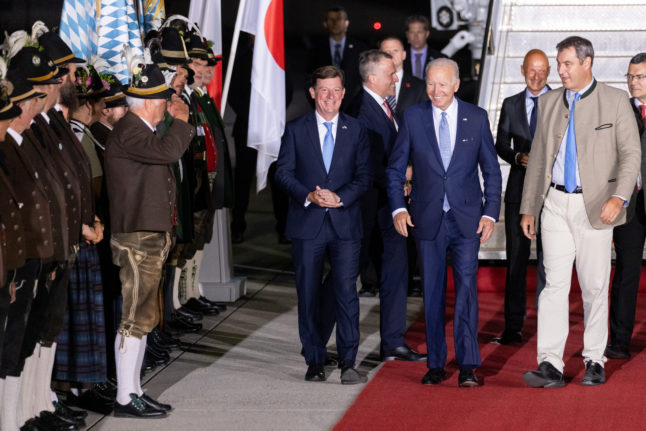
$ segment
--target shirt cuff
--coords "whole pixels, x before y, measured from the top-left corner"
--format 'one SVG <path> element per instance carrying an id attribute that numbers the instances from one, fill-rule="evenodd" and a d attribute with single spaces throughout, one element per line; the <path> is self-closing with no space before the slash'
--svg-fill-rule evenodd
<path id="1" fill-rule="evenodd" d="M 622 207 L 627 207 L 628 205 L 628 200 L 621 196 L 614 194 L 616 195 L 612 195 L 612 197 L 617 197 L 624 201 Z"/>
<path id="2" fill-rule="evenodd" d="M 399 213 L 403 212 L 407 212 L 407 209 L 405 208 L 398 208 L 392 212 L 392 215 L 393 219 Z"/>
<path id="3" fill-rule="evenodd" d="M 515 154 L 514 160 L 516 165 L 520 166 L 520 164 L 518 160 L 518 156 L 520 155 L 520 152 L 519 152 Z"/>
<path id="4" fill-rule="evenodd" d="M 304 205 L 304 207 L 308 207 L 311 203 L 311 201 L 310 201 L 306 198 Z"/>
<path id="5" fill-rule="evenodd" d="M 497 220 L 489 216 L 485 215 L 484 215 L 481 217 L 489 219 L 493 221 L 495 224 L 497 221 Z"/>

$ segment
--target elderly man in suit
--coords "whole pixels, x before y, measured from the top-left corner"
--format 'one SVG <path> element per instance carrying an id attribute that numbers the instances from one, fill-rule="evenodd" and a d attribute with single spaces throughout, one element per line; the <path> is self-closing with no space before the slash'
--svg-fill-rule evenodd
<path id="1" fill-rule="evenodd" d="M 526 168 L 533 137 L 536 129 L 538 110 L 538 98 L 550 89 L 546 83 L 550 70 L 548 58 L 542 50 L 532 49 L 526 54 L 520 69 L 526 83 L 526 88 L 519 93 L 504 99 L 500 115 L 496 141 L 496 149 L 499 156 L 511 165 L 505 195 L 505 224 L 507 267 L 505 287 L 505 328 L 502 334 L 493 340 L 493 344 L 509 344 L 522 342 L 522 329 L 526 313 L 526 278 L 531 242 L 520 229 L 520 203 Z M 537 278 L 537 295 L 545 284 L 544 269 L 542 265 L 542 255 L 539 238 L 537 246 L 538 273 Z"/>
<path id="2" fill-rule="evenodd" d="M 529 238 L 535 239 L 537 217 L 539 213 L 546 278 L 546 285 L 538 300 L 537 349 L 538 370 L 524 373 L 523 379 L 532 387 L 559 387 L 564 385 L 563 373 L 564 363 L 562 358 L 569 329 L 568 297 L 574 260 L 582 293 L 585 326 L 583 356 L 585 364 L 585 374 L 581 384 L 591 386 L 605 383 L 604 352 L 608 336 L 608 285 L 611 266 L 612 228 L 625 223 L 627 200 L 633 192 L 640 167 L 641 154 L 638 130 L 630 104 L 625 92 L 597 82 L 591 73 L 594 53 L 591 41 L 572 35 L 557 44 L 557 65 L 563 87 L 546 93 L 539 100 L 539 115 L 525 180 L 520 211 L 522 232 Z"/>
<path id="3" fill-rule="evenodd" d="M 330 309 L 321 305 L 322 276 L 324 259 L 327 254 L 331 267 L 330 285 L 334 296 L 337 327 L 337 341 L 342 384 L 353 384 L 365 382 L 367 378 L 356 370 L 355 362 L 359 341 L 359 304 L 356 286 L 362 230 L 360 200 L 368 188 L 371 180 L 369 143 L 365 129 L 357 120 L 338 111 L 345 92 L 343 85 L 343 72 L 334 66 L 325 66 L 313 72 L 310 93 L 316 104 L 316 110 L 287 124 L 277 163 L 276 182 L 291 196 L 286 233 L 292 240 L 292 253 L 295 270 L 298 307 L 299 333 L 308 369 L 305 376 L 306 381 L 324 381 L 326 377 L 324 367 L 326 356 L 325 335 L 320 324 L 320 313 Z"/>
<path id="4" fill-rule="evenodd" d="M 646 104 L 646 53 L 642 52 L 634 56 L 630 61 L 626 75 L 628 87 L 631 97 L 631 105 L 641 138 L 642 164 L 635 191 L 628 210 L 627 223 L 614 229 L 613 236 L 616 255 L 616 267 L 612 282 L 610 305 L 610 341 L 605 351 L 606 357 L 614 359 L 630 359 L 630 352 L 629 347 L 634 325 L 636 304 L 641 272 L 641 265 L 646 234 L 646 213 L 644 203 L 644 183 L 643 176 L 646 171 L 646 134 L 645 130 Z"/>
<path id="5" fill-rule="evenodd" d="M 437 59 L 429 63 L 426 74 L 427 93 L 430 101 L 410 108 L 406 111 L 387 167 L 388 195 L 395 227 L 401 235 L 408 236 L 408 228 L 413 228 L 420 258 L 425 299 L 425 313 L 428 357 L 427 361 L 428 371 L 422 380 L 422 384 L 438 384 L 447 377 L 444 369 L 447 353 L 444 326 L 445 302 L 446 252 L 451 251 L 454 272 L 456 301 L 454 320 L 454 334 L 456 355 L 460 370 L 458 381 L 460 388 L 480 385 L 473 369 L 481 365 L 477 336 L 478 329 L 477 280 L 478 248 L 492 236 L 495 222 L 499 215 L 502 180 L 486 111 L 454 97 L 460 85 L 458 65 L 451 59 Z M 410 213 L 406 210 L 405 200 L 401 190 L 406 180 L 406 170 L 409 159 L 412 165 L 414 187 L 411 194 Z M 484 195 L 479 181 L 478 166 L 484 179 Z"/>
<path id="6" fill-rule="evenodd" d="M 316 68 L 328 65 L 333 65 L 343 71 L 345 76 L 345 95 L 341 103 L 341 111 L 350 115 L 357 116 L 361 102 L 361 80 L 358 69 L 359 57 L 360 53 L 367 49 L 364 43 L 346 34 L 350 23 L 347 12 L 343 7 L 337 6 L 327 10 L 323 24 L 328 33 L 328 37 L 317 42 L 311 51 L 307 72 L 312 73 Z"/>
<path id="7" fill-rule="evenodd" d="M 195 135 L 195 128 L 188 123 L 188 107 L 166 84 L 161 72 L 155 64 L 140 64 L 131 69 L 131 83 L 125 92 L 130 110 L 116 125 L 108 139 L 104 162 L 110 206 L 113 262 L 120 267 L 123 300 L 121 321 L 115 341 L 115 355 L 118 385 L 114 416 L 142 418 L 165 417 L 171 406 L 160 403 L 142 392 L 140 380 L 140 372 L 145 351 L 147 334 L 160 322 L 159 290 L 162 271 L 171 243 L 170 231 L 177 224 L 174 176 L 171 165 L 181 157 Z M 174 119 L 173 124 L 160 139 L 155 133 L 155 126 L 162 121 L 166 110 Z M 172 102 L 165 101 L 172 96 Z"/>
<path id="8" fill-rule="evenodd" d="M 381 351 L 383 360 L 425 361 L 426 357 L 412 350 L 405 342 L 408 269 L 406 239 L 397 233 L 393 224 L 388 202 L 387 185 L 385 174 L 388 158 L 392 151 L 397 133 L 398 125 L 386 99 L 394 95 L 398 77 L 392 57 L 387 53 L 377 50 L 369 50 L 361 54 L 359 68 L 363 84 L 363 100 L 358 118 L 367 130 L 370 141 L 373 172 L 373 186 L 363 201 L 370 201 L 361 207 L 364 211 L 372 202 L 372 218 L 376 220 L 383 243 L 383 251 L 381 257 L 380 303 L 380 319 Z M 405 194 L 403 188 L 399 192 Z"/>

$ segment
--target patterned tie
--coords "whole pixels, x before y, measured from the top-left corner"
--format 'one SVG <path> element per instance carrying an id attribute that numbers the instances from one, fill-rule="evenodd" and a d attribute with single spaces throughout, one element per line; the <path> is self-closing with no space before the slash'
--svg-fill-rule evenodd
<path id="1" fill-rule="evenodd" d="M 422 57 L 422 53 L 416 53 L 415 56 L 414 72 L 414 76 L 421 79 L 424 79 L 423 75 L 421 57 Z"/>
<path id="2" fill-rule="evenodd" d="M 389 107 L 392 114 L 395 115 L 396 115 L 397 100 L 395 96 L 387 96 L 385 100 Z"/>
<path id="3" fill-rule="evenodd" d="M 389 119 L 392 124 L 396 124 L 394 122 L 394 119 L 390 108 L 389 105 L 385 99 L 384 102 L 382 104 Z"/>
<path id="4" fill-rule="evenodd" d="M 576 177 L 577 154 L 574 118 L 574 109 L 575 103 L 580 99 L 580 95 L 577 91 L 574 96 L 574 99 L 570 108 L 570 113 L 566 139 L 566 143 L 564 167 L 564 185 L 567 192 L 570 193 L 574 192 L 577 186 Z"/>
<path id="5" fill-rule="evenodd" d="M 341 55 L 341 44 L 337 42 L 334 46 L 333 65 L 338 68 L 339 68 L 342 60 Z"/>
<path id="6" fill-rule="evenodd" d="M 327 173 L 329 173 L 333 153 L 334 149 L 334 139 L 332 133 L 332 128 L 333 122 L 324 122 L 325 127 L 327 128 L 327 132 L 324 138 L 322 150 L 322 154 L 325 167 Z"/>
<path id="7" fill-rule="evenodd" d="M 530 120 L 529 125 L 531 137 L 533 138 L 534 136 L 537 124 L 537 112 L 538 108 L 537 105 L 537 101 L 538 97 L 534 97 L 530 97 L 533 102 L 533 107 L 530 116 Z"/>
<path id="8" fill-rule="evenodd" d="M 444 170 L 447 171 L 451 158 L 451 141 L 448 123 L 446 116 L 446 112 L 442 112 L 442 116 L 439 128 L 439 140 L 440 154 L 442 159 Z M 450 208 L 449 203 L 445 192 L 444 198 L 443 209 L 446 213 Z"/>

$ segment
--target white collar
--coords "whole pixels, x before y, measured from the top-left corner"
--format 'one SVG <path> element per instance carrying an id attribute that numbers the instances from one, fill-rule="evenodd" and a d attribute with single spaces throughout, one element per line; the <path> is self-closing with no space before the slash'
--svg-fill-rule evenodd
<path id="1" fill-rule="evenodd" d="M 19 147 L 20 146 L 21 146 L 23 139 L 23 138 L 18 132 L 11 128 L 8 128 L 7 131 L 12 137 Z"/>

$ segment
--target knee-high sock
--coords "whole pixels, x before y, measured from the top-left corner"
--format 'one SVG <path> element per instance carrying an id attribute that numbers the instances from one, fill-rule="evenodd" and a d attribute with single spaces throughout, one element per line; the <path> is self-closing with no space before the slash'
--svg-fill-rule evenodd
<path id="1" fill-rule="evenodd" d="M 175 309 L 181 308 L 181 303 L 179 293 L 179 287 L 181 280 L 180 280 L 183 272 L 183 268 L 176 267 L 174 272 L 173 291 L 173 304 Z"/>
<path id="2" fill-rule="evenodd" d="M 35 406 L 38 413 L 45 410 L 52 412 L 55 410 L 52 402 L 51 393 L 51 381 L 52 373 L 55 357 L 56 343 L 53 343 L 51 347 L 46 347 L 39 345 L 40 349 L 39 350 L 40 356 L 38 357 L 35 386 Z"/>
<path id="3" fill-rule="evenodd" d="M 35 398 L 37 373 L 40 344 L 36 344 L 34 351 L 25 361 L 24 367 L 20 377 L 21 378 L 20 391 L 18 395 L 18 403 L 16 407 L 16 420 L 22 424 L 32 417 L 38 416 L 39 412 L 36 407 Z"/>
<path id="4" fill-rule="evenodd" d="M 190 280 L 191 266 L 191 260 L 187 260 L 184 266 L 181 270 L 180 274 L 180 278 L 178 288 L 178 297 L 180 304 L 183 304 L 189 299 L 188 292 Z"/>
<path id="5" fill-rule="evenodd" d="M 3 431 L 17 431 L 24 422 L 19 422 L 17 415 L 21 389 L 21 378 L 17 377 L 7 376 L 5 380 L 2 401 L 2 411 L 0 415 L 0 426 Z"/>
<path id="6" fill-rule="evenodd" d="M 200 250 L 195 253 L 194 259 L 194 268 L 195 268 L 193 277 L 192 286 L 192 294 L 188 296 L 198 298 L 203 295 L 200 288 L 199 279 L 201 265 L 204 255 L 204 250 Z"/>
<path id="7" fill-rule="evenodd" d="M 133 378 L 133 384 L 135 389 L 135 393 L 140 396 L 144 393 L 141 386 L 141 370 L 143 362 L 146 349 L 147 341 L 147 334 L 141 338 L 141 342 L 139 346 L 138 356 L 137 357 L 137 362 L 139 366 L 135 371 Z"/>
<path id="8" fill-rule="evenodd" d="M 139 373 L 141 368 L 141 363 L 137 363 L 139 348 L 141 340 L 134 337 L 125 337 L 121 334 L 117 334 L 115 341 L 115 356 L 117 376 L 117 396 L 116 401 L 123 406 L 131 402 L 130 393 L 136 393 L 132 376 L 135 372 Z"/>

